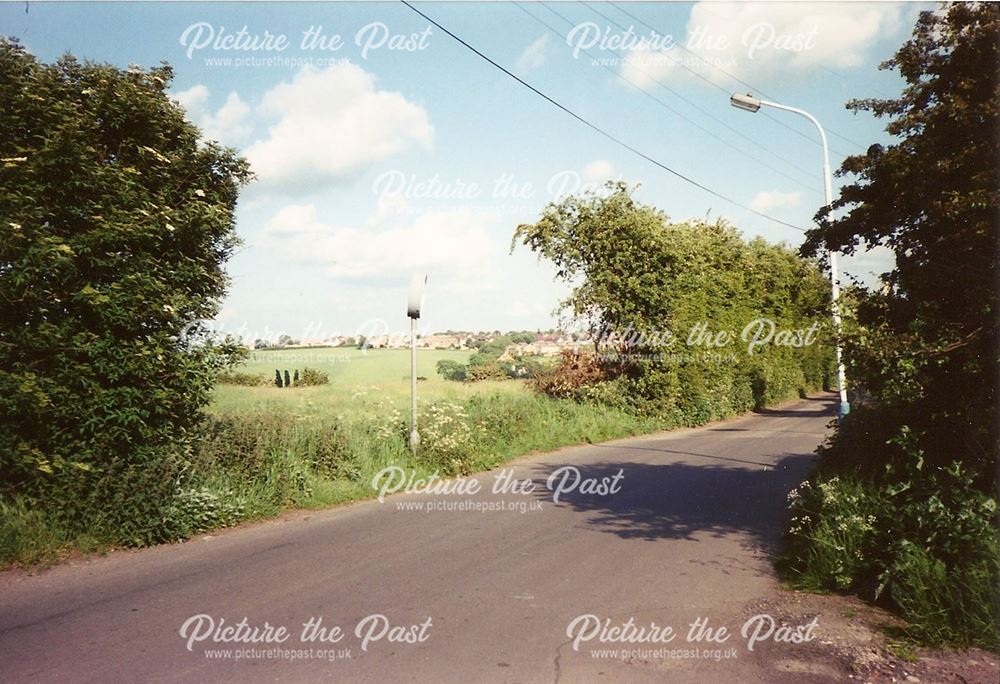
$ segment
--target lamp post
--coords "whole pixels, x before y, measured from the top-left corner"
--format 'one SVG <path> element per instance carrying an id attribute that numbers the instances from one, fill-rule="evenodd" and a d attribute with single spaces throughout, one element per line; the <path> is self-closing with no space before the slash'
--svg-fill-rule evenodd
<path id="1" fill-rule="evenodd" d="M 827 137 L 823 128 L 816 118 L 804 110 L 756 98 L 751 95 L 732 94 L 731 105 L 739 109 L 754 113 L 764 106 L 791 112 L 803 116 L 812 122 L 819 132 L 823 149 L 823 175 L 826 207 L 832 206 L 832 181 L 829 160 L 829 153 Z M 841 420 L 850 410 L 846 389 L 846 373 L 842 358 L 842 351 L 840 342 L 841 320 L 839 309 L 839 301 L 840 291 L 838 277 L 838 267 L 837 252 L 829 250 L 830 267 L 831 271 L 832 315 L 835 338 L 835 354 L 837 367 L 840 404 L 837 418 Z"/>
<path id="2" fill-rule="evenodd" d="M 417 390 L 416 343 L 417 321 L 420 316 L 424 291 L 427 279 L 426 273 L 414 273 L 411 278 L 407 310 L 407 314 L 411 322 L 410 330 L 411 362 L 411 428 L 409 440 L 410 451 L 415 453 L 420 443 L 420 439 L 417 427 L 417 403 L 416 394 Z"/>

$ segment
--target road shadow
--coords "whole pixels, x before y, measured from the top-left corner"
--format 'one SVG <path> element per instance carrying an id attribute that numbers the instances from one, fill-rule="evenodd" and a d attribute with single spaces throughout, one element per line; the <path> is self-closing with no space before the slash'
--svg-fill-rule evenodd
<path id="1" fill-rule="evenodd" d="M 585 513 L 580 524 L 626 539 L 653 541 L 664 539 L 702 540 L 708 537 L 719 538 L 739 534 L 751 545 L 773 558 L 778 551 L 787 519 L 787 494 L 808 475 L 813 458 L 811 453 L 785 453 L 767 463 L 750 459 L 733 458 L 649 447 L 629 447 L 636 450 L 664 452 L 664 462 L 643 462 L 632 460 L 606 460 L 577 466 L 581 480 L 610 478 L 622 470 L 620 491 L 609 495 L 585 494 L 575 491 L 561 495 L 557 503 L 553 503 L 548 481 L 564 463 L 540 463 L 540 467 L 547 475 L 536 479 L 535 496 L 546 501 L 545 506 L 564 506 Z M 558 487 L 559 475 L 551 484 Z"/>
<path id="2" fill-rule="evenodd" d="M 808 402 L 804 408 L 800 404 L 794 409 L 770 408 L 762 408 L 754 409 L 752 413 L 757 415 L 775 417 L 815 418 L 819 415 L 829 414 L 833 417 L 838 399 L 833 393 L 801 398 L 801 402 Z"/>

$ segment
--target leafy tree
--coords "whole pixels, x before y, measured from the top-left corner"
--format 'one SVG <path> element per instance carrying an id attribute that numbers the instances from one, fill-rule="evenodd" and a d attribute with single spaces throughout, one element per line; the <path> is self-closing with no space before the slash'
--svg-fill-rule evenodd
<path id="1" fill-rule="evenodd" d="M 275 371 L 275 378 L 274 383 L 276 387 L 281 388 L 283 387 L 283 382 L 282 377 L 280 372 L 277 368 Z"/>
<path id="2" fill-rule="evenodd" d="M 830 292 L 816 264 L 803 259 L 785 247 L 768 244 L 762 240 L 744 241 L 735 229 L 722 221 L 671 223 L 659 209 L 637 203 L 626 183 L 610 182 L 602 193 L 589 192 L 546 207 L 537 223 L 519 226 L 511 244 L 523 243 L 556 265 L 556 276 L 575 287 L 562 306 L 567 317 L 585 322 L 596 341 L 611 340 L 607 345 L 620 352 L 617 368 L 608 368 L 609 374 L 623 376 L 618 385 L 629 401 L 642 405 L 644 409 L 689 424 L 771 403 L 810 386 L 822 385 L 828 370 L 828 348 L 823 343 L 800 349 L 768 347 L 755 356 L 739 353 L 745 348 L 732 342 L 723 351 L 739 354 L 733 363 L 692 358 L 670 359 L 670 352 L 698 352 L 685 344 L 691 331 L 700 323 L 737 339 L 746 325 L 757 318 L 769 318 L 778 329 L 800 329 L 815 321 L 826 321 Z"/>
<path id="3" fill-rule="evenodd" d="M 286 387 L 290 387 L 292 386 L 289 372 L 286 368 L 286 370 L 284 370 L 284 386 Z"/>
<path id="4" fill-rule="evenodd" d="M 1000 10 L 996 4 L 950 4 L 944 13 L 922 12 L 912 38 L 881 68 L 898 70 L 908 83 L 900 98 L 856 100 L 848 107 L 891 119 L 885 129 L 899 140 L 888 146 L 873 145 L 865 154 L 847 158 L 839 172 L 856 178 L 843 188 L 833 207 L 847 212 L 810 233 L 802 251 L 809 256 L 827 248 L 852 253 L 860 246 L 884 246 L 894 251 L 895 264 L 879 290 L 861 293 L 855 333 L 846 336 L 845 349 L 852 379 L 865 387 L 880 403 L 897 411 L 899 425 L 908 424 L 924 436 L 918 438 L 928 458 L 946 462 L 957 456 L 975 467 L 986 483 L 997 457 L 996 378 L 1000 321 L 997 316 L 998 248 L 998 160 L 1000 156 L 1000 89 L 998 85 Z"/>
<path id="5" fill-rule="evenodd" d="M 233 215 L 239 187 L 250 178 L 247 164 L 230 150 L 199 141 L 199 133 L 167 93 L 173 73 L 169 67 L 120 69 L 64 57 L 53 64 L 42 64 L 16 42 L 0 39 L 0 232 L 0 490 L 5 495 L 28 496 L 60 508 L 68 530 L 98 518 L 128 542 L 140 543 L 164 534 L 159 525 L 183 465 L 185 447 L 201 417 L 200 410 L 209 400 L 215 374 L 237 355 L 235 345 L 213 343 L 196 321 L 213 318 L 228 281 L 222 267 L 237 245 Z"/>
<path id="6" fill-rule="evenodd" d="M 437 373 L 447 380 L 462 381 L 466 380 L 466 366 L 456 361 L 449 359 L 442 359 L 437 362 L 436 367 Z"/>
<path id="7" fill-rule="evenodd" d="M 835 218 L 821 213 L 822 225 L 809 234 L 802 253 L 809 255 L 828 248 L 852 253 L 862 246 L 882 246 L 893 250 L 896 262 L 877 290 L 856 289 L 856 312 L 844 340 L 849 380 L 866 388 L 876 401 L 853 412 L 838 430 L 820 462 L 820 468 L 794 514 L 789 556 L 794 575 L 815 588 L 854 589 L 867 597 L 888 600 L 909 620 L 911 634 L 929 642 L 949 641 L 995 647 L 1000 641 L 1000 540 L 996 529 L 997 395 L 1000 329 L 997 304 L 1000 129 L 1000 7 L 987 3 L 953 3 L 936 12 L 922 12 L 911 37 L 881 68 L 897 69 L 908 83 L 899 98 L 857 100 L 847 106 L 889 119 L 886 130 L 897 139 L 886 147 L 876 145 L 845 161 L 839 173 L 854 176 L 834 204 Z M 830 533 L 848 510 L 856 517 L 859 502 L 869 511 L 871 524 L 848 535 Z"/>

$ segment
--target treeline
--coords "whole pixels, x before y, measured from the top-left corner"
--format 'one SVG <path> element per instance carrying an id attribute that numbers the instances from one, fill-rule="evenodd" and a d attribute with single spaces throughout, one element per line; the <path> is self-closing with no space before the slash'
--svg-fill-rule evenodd
<path id="1" fill-rule="evenodd" d="M 841 170 L 857 180 L 844 187 L 834 207 L 845 211 L 809 235 L 803 251 L 809 255 L 830 249 L 852 252 L 861 244 L 892 248 L 896 261 L 879 288 L 852 292 L 857 305 L 847 324 L 845 343 L 849 383 L 860 385 L 873 400 L 854 409 L 823 454 L 817 474 L 796 493 L 787 564 L 791 578 L 804 587 L 853 592 L 894 605 L 909 622 L 908 633 L 926 643 L 948 642 L 996 647 L 1000 642 L 998 596 L 1000 589 L 1000 544 L 997 531 L 998 400 L 997 371 L 1000 366 L 1000 321 L 998 315 L 1000 184 L 1000 101 L 998 93 L 1000 10 L 996 4 L 953 3 L 941 11 L 923 11 L 911 38 L 883 67 L 899 70 L 908 85 L 898 99 L 853 101 L 849 107 L 889 118 L 886 130 L 897 138 L 894 145 L 873 147 L 845 161 Z"/>
<path id="2" fill-rule="evenodd" d="M 727 222 L 671 222 L 660 210 L 638 203 L 625 183 L 609 183 L 603 192 L 571 197 L 546 208 L 539 222 L 519 227 L 514 238 L 554 263 L 561 278 L 576 285 L 563 307 L 569 317 L 587 322 L 596 348 L 565 353 L 559 366 L 538 376 L 536 386 L 547 394 L 626 407 L 646 415 L 659 416 L 669 425 L 694 425 L 744 412 L 828 386 L 833 375 L 829 338 L 829 285 L 815 261 L 802 258 L 787 247 L 744 238 Z"/>

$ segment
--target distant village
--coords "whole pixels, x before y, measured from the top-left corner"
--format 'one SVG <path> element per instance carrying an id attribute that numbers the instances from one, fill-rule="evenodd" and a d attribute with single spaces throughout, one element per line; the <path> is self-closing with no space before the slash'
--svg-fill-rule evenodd
<path id="1" fill-rule="evenodd" d="M 501 338 L 510 338 L 505 355 L 524 356 L 548 356 L 557 355 L 563 350 L 592 344 L 592 340 L 583 335 L 556 330 L 544 331 L 484 332 L 448 331 L 418 336 L 417 343 L 418 348 L 442 350 L 476 350 Z M 333 336 L 321 339 L 307 339 L 297 340 L 287 335 L 281 335 L 275 340 L 258 339 L 246 346 L 254 350 L 270 349 L 333 347 L 349 347 L 375 349 L 401 349 L 410 347 L 410 335 L 392 334 L 367 337 L 361 336 Z"/>

